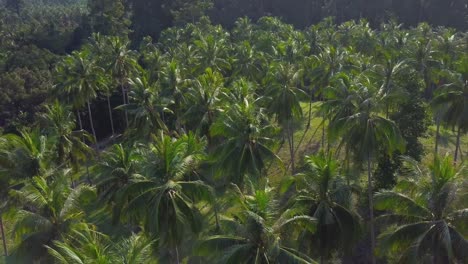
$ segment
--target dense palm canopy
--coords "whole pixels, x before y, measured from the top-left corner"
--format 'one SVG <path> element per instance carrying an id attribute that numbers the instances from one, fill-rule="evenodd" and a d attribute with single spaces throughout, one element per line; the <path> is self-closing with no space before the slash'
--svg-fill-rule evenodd
<path id="1" fill-rule="evenodd" d="M 262 17 L 256 22 L 242 17 L 228 30 L 204 17 L 191 23 L 169 28 L 159 35 L 136 40 L 140 30 L 136 24 L 128 37 L 96 34 L 84 31 L 105 27 L 92 20 L 90 25 L 68 31 L 67 39 L 83 35 L 92 36 L 80 46 L 71 46 L 46 63 L 51 77 L 39 70 L 31 70 L 23 64 L 43 65 L 44 53 L 26 45 L 3 52 L 4 42 L 0 41 L 0 111 L 5 103 L 15 106 L 19 114 L 35 96 L 42 104 L 14 120 L 0 121 L 0 225 L 2 232 L 2 249 L 9 263 L 91 263 L 312 263 L 463 263 L 467 261 L 466 174 L 463 164 L 467 156 L 467 34 L 444 28 L 434 28 L 424 23 L 411 29 L 393 20 L 379 26 L 364 19 L 337 24 L 330 18 L 310 27 L 299 30 L 275 17 Z M 91 10 L 116 28 L 125 25 L 127 4 L 134 8 L 138 1 L 118 1 L 103 5 L 107 10 L 93 10 L 100 5 L 90 5 Z M 193 12 L 210 1 L 197 0 L 175 12 L 166 12 L 185 1 L 172 1 L 163 11 L 183 19 L 185 8 Z M 45 95 L 32 93 L 22 99 L 35 85 L 46 86 Z M 454 151 L 454 163 L 437 155 L 442 152 Z M 268 9 L 268 1 L 249 1 L 258 8 Z M 340 1 L 329 1 L 325 8 L 308 6 L 309 9 L 328 9 Z M 30 37 L 7 40 L 13 46 Z M 144 8 L 155 9 L 153 1 L 140 1 L 149 4 Z M 25 49 L 17 58 L 9 55 Z M 417 163 L 406 156 L 417 157 Z M 0 38 L 5 31 L 0 25 Z"/>

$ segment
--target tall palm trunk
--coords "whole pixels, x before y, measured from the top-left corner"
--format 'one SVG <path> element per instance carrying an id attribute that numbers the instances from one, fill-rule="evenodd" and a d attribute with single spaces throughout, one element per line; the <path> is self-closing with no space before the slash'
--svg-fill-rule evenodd
<path id="1" fill-rule="evenodd" d="M 89 116 L 89 120 L 90 124 L 94 139 L 96 146 L 98 142 L 97 143 L 97 138 L 94 126 L 92 114 L 90 103 L 88 100 L 87 104 Z"/>
<path id="2" fill-rule="evenodd" d="M 122 79 L 120 83 L 121 89 L 123 100 L 123 105 L 125 106 L 127 105 L 127 101 L 126 94 L 124 86 Z M 128 118 L 128 113 L 126 107 L 125 109 L 125 114 L 126 126 L 127 128 L 129 123 Z"/>
<path id="3" fill-rule="evenodd" d="M 309 106 L 308 113 L 308 121 L 306 129 L 306 131 L 310 128 L 312 119 L 312 112 L 313 98 L 314 90 L 316 89 L 311 89 L 310 93 L 309 97 L 310 96 Z"/>
<path id="4" fill-rule="evenodd" d="M 436 129 L 435 146 L 434 155 L 434 159 L 436 159 L 438 155 L 438 148 L 440 136 L 440 119 L 438 116 L 436 119 L 436 123 L 437 129 Z"/>
<path id="5" fill-rule="evenodd" d="M 115 135 L 114 125 L 113 118 L 112 109 L 110 101 L 110 97 L 111 96 L 107 95 L 107 101 L 109 114 L 111 127 L 112 135 Z"/>
<path id="6" fill-rule="evenodd" d="M 81 116 L 79 110 L 76 110 L 77 117 L 79 122 L 79 126 L 80 130 L 83 130 L 83 126 Z"/>
<path id="7" fill-rule="evenodd" d="M 3 222 L 1 212 L 0 214 L 0 230 L 2 238 L 3 247 L 4 251 L 4 255 L 7 256 L 8 256 L 8 252 L 6 242 L 6 237 L 5 235 Z"/>
<path id="8" fill-rule="evenodd" d="M 370 218 L 369 222 L 370 226 L 370 230 L 371 250 L 371 264 L 375 264 L 376 262 L 374 253 L 375 251 L 375 238 L 374 221 L 373 200 L 373 189 L 372 185 L 371 164 L 371 156 L 369 152 L 368 151 L 367 160 L 368 181 L 368 190 L 369 208 L 369 212 Z"/>
<path id="9" fill-rule="evenodd" d="M 291 126 L 291 120 L 288 120 L 287 127 L 287 135 L 288 139 L 289 147 L 291 162 L 291 172 L 294 173 L 295 171 L 295 160 L 294 141 L 294 135 L 293 130 Z"/>
<path id="10" fill-rule="evenodd" d="M 83 126 L 82 121 L 79 110 L 76 110 L 79 122 L 80 131 L 84 130 L 83 129 Z M 87 175 L 88 179 L 90 177 L 89 172 L 89 166 L 87 162 L 86 163 Z M 85 139 L 83 134 L 82 138 L 82 142 L 85 143 Z M 71 175 L 72 186 L 74 186 L 74 182 L 72 177 Z"/>
<path id="11" fill-rule="evenodd" d="M 176 245 L 175 248 L 176 260 L 176 264 L 180 264 L 179 255 L 178 247 Z"/>
<path id="12" fill-rule="evenodd" d="M 454 157 L 454 164 L 457 164 L 458 159 L 458 155 L 460 148 L 461 129 L 460 125 L 458 128 L 457 134 L 456 145 Z"/>

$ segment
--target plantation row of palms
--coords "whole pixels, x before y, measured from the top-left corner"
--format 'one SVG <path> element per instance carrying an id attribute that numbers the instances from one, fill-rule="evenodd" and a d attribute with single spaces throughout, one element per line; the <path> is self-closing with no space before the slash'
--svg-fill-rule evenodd
<path id="1" fill-rule="evenodd" d="M 12 226 L 1 225 L 4 251 L 12 263 L 179 263 L 324 263 L 339 260 L 373 263 L 462 263 L 468 261 L 467 172 L 463 165 L 463 136 L 468 130 L 468 39 L 466 34 L 443 28 L 434 29 L 424 23 L 414 29 L 404 29 L 393 21 L 374 31 L 364 20 L 336 25 L 329 19 L 304 31 L 299 31 L 275 18 L 265 16 L 255 24 L 242 18 L 230 32 L 205 20 L 164 31 L 157 45 L 147 37 L 135 52 L 126 40 L 116 37 L 95 35 L 81 48 L 63 59 L 56 69 L 56 85 L 52 88 L 49 102 L 30 128 L 0 137 L 0 173 L 1 219 L 6 218 Z M 435 122 L 436 130 L 432 159 L 425 159 L 413 153 L 422 135 L 413 136 L 412 127 L 428 122 L 425 114 Z M 375 189 L 375 175 L 384 158 L 399 161 L 394 184 Z M 106 104 L 111 138 L 100 141 L 95 126 L 93 104 Z M 456 140 L 452 158 L 439 152 L 440 133 L 443 128 L 454 130 Z M 400 110 L 419 101 L 424 115 L 405 123 L 396 118 Z M 318 152 L 305 147 L 309 129 L 321 133 Z M 117 107 L 112 103 L 115 97 L 122 101 Z M 279 155 L 283 149 L 287 150 L 287 158 Z"/>

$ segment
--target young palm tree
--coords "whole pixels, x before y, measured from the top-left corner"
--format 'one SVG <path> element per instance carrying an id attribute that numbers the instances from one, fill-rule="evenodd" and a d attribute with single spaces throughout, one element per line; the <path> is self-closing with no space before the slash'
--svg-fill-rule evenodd
<path id="1" fill-rule="evenodd" d="M 468 219 L 467 215 L 468 205 L 463 197 L 463 191 L 461 181 L 463 181 L 463 168 L 458 172 L 451 162 L 448 156 L 443 159 L 437 158 L 427 172 L 416 166 L 415 170 L 416 176 L 401 181 L 394 190 L 380 192 L 375 195 L 375 208 L 386 212 L 376 220 L 380 222 L 395 225 L 389 227 L 387 231 L 380 236 L 380 247 L 386 255 L 395 254 L 401 263 L 416 263 L 425 259 L 434 263 L 463 263 L 468 261 L 468 243 L 466 236 Z"/>
<path id="2" fill-rule="evenodd" d="M 360 218 L 358 214 L 353 211 L 351 201 L 351 190 L 350 186 L 346 185 L 346 181 L 338 175 L 339 166 L 337 160 L 333 159 L 331 154 L 326 155 L 322 152 L 315 156 L 306 156 L 305 161 L 307 168 L 305 172 L 292 177 L 289 183 L 295 183 L 297 190 L 297 194 L 291 198 L 294 204 L 300 208 L 304 208 L 308 215 L 317 219 L 317 231 L 312 234 L 305 231 L 301 240 L 304 245 L 308 245 L 309 249 L 314 250 L 314 245 L 318 244 L 317 250 L 322 263 L 328 260 L 333 250 L 344 249 L 342 250 L 350 249 L 359 236 L 360 230 Z"/>
<path id="3" fill-rule="evenodd" d="M 220 219 L 222 234 L 209 236 L 202 240 L 200 245 L 197 249 L 197 254 L 208 258 L 211 263 L 236 263 L 255 264 L 278 263 L 315 263 L 305 254 L 288 246 L 288 242 L 295 240 L 298 230 L 306 229 L 312 232 L 315 230 L 316 219 L 301 213 L 298 209 L 284 209 L 279 207 L 279 202 L 275 196 L 274 189 L 268 186 L 256 189 L 251 186 L 251 190 L 243 193 L 238 187 L 234 185 L 232 207 Z"/>
<path id="4" fill-rule="evenodd" d="M 131 219 L 142 221 L 144 229 L 152 236 L 157 236 L 159 244 L 166 247 L 170 252 L 171 260 L 180 263 L 179 246 L 186 236 L 200 232 L 201 216 L 196 204 L 198 202 L 211 200 L 212 192 L 211 188 L 200 180 L 191 180 L 196 178 L 195 171 L 204 154 L 205 144 L 192 134 L 184 135 L 177 140 L 161 133 L 149 147 L 148 153 L 145 153 L 144 169 L 143 176 L 133 177 L 131 182 L 125 192 L 128 202 L 119 206 L 123 207 L 124 213 Z"/>
<path id="5" fill-rule="evenodd" d="M 340 145 L 345 145 L 347 150 L 354 154 L 356 159 L 367 163 L 369 212 L 369 221 L 372 257 L 372 263 L 375 263 L 374 251 L 375 245 L 374 216 L 373 209 L 372 162 L 376 157 L 378 152 L 383 150 L 391 154 L 396 149 L 402 150 L 404 143 L 397 126 L 394 122 L 381 116 L 378 108 L 380 99 L 362 85 L 357 92 L 353 101 L 354 109 L 352 113 L 335 121 L 331 125 L 331 131 L 332 137 L 341 136 L 340 141 Z"/>
<path id="6" fill-rule="evenodd" d="M 41 175 L 48 167 L 50 163 L 50 141 L 45 136 L 41 135 L 38 129 L 35 129 L 31 131 L 24 131 L 20 132 L 20 135 L 12 134 L 8 134 L 0 136 L 0 173 L 7 175 L 10 179 L 19 180 L 29 179 L 35 176 Z"/>
<path id="7" fill-rule="evenodd" d="M 69 183 L 62 177 L 55 178 L 52 182 L 47 182 L 46 178 L 38 177 L 34 177 L 30 183 L 15 193 L 24 205 L 24 209 L 20 209 L 16 214 L 16 222 L 13 229 L 17 243 L 13 251 L 13 258 L 22 263 L 36 261 L 40 263 L 47 263 L 50 259 L 45 246 L 52 246 L 52 241 L 57 240 L 62 240 L 74 231 L 78 231 L 88 228 L 88 224 L 84 220 L 85 214 L 82 207 L 93 201 L 95 197 L 95 192 L 93 188 L 83 185 L 73 190 L 69 187 Z"/>
<path id="8" fill-rule="evenodd" d="M 107 236 L 92 230 L 84 230 L 80 232 L 75 231 L 69 236 L 65 242 L 54 241 L 53 247 L 47 247 L 49 254 L 53 256 L 57 263 L 66 264 L 98 263 L 103 264 L 123 263 L 127 264 L 136 263 L 148 264 L 153 263 L 157 263 L 156 259 L 151 255 L 152 251 L 151 247 L 153 242 L 148 240 L 142 235 L 133 235 L 115 242 Z"/>

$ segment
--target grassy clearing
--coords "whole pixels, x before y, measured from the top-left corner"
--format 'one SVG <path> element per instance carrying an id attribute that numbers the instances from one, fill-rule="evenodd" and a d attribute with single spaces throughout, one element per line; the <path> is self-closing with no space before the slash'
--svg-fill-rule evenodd
<path id="1" fill-rule="evenodd" d="M 320 103 L 314 103 L 313 106 L 311 124 L 310 128 L 306 132 L 306 128 L 309 118 L 309 104 L 305 102 L 301 104 L 303 109 L 304 115 L 303 122 L 295 132 L 294 137 L 295 145 L 297 149 L 295 157 L 296 161 L 296 167 L 300 167 L 303 162 L 304 156 L 316 153 L 320 150 L 322 138 L 322 118 L 317 115 L 317 109 L 320 105 Z M 447 153 L 453 156 L 455 149 L 456 137 L 456 133 L 448 129 L 440 128 L 439 155 L 443 156 Z M 436 130 L 436 126 L 430 126 L 427 132 L 427 137 L 420 138 L 420 142 L 424 145 L 425 153 L 422 163 L 426 165 L 430 164 L 434 158 L 434 150 Z M 267 171 L 270 181 L 274 184 L 279 183 L 284 176 L 290 174 L 290 170 L 284 171 L 277 165 L 273 164 Z M 287 142 L 285 142 L 280 148 L 276 150 L 278 155 L 284 163 L 287 169 L 290 162 L 290 157 L 289 148 Z M 468 158 L 468 135 L 464 134 L 461 139 L 461 146 L 462 154 L 459 160 L 466 161 Z"/>
<path id="2" fill-rule="evenodd" d="M 317 116 L 317 109 L 320 103 L 314 103 L 311 115 L 311 123 L 309 129 L 306 128 L 309 120 L 309 104 L 305 102 L 301 103 L 303 110 L 304 116 L 302 120 L 302 124 L 299 124 L 294 134 L 295 151 L 296 167 L 300 167 L 303 162 L 303 157 L 317 152 L 321 148 L 322 132 L 322 118 Z M 290 174 L 290 156 L 288 143 L 286 141 L 275 151 L 284 163 L 286 170 L 285 172 L 278 164 L 273 163 L 267 171 L 270 181 L 274 184 L 279 183 L 284 176 Z"/>
<path id="3" fill-rule="evenodd" d="M 439 148 L 438 154 L 442 156 L 448 154 L 452 156 L 454 155 L 456 143 L 456 133 L 449 129 L 445 129 L 441 127 L 440 131 L 440 135 Z M 424 145 L 425 151 L 425 156 L 422 162 L 426 165 L 433 161 L 434 157 L 435 140 L 436 132 L 436 126 L 431 126 L 428 130 L 427 137 L 423 138 L 420 138 L 420 142 Z M 461 137 L 460 146 L 462 154 L 459 154 L 459 160 L 466 161 L 468 157 L 468 135 L 466 134 Z"/>

